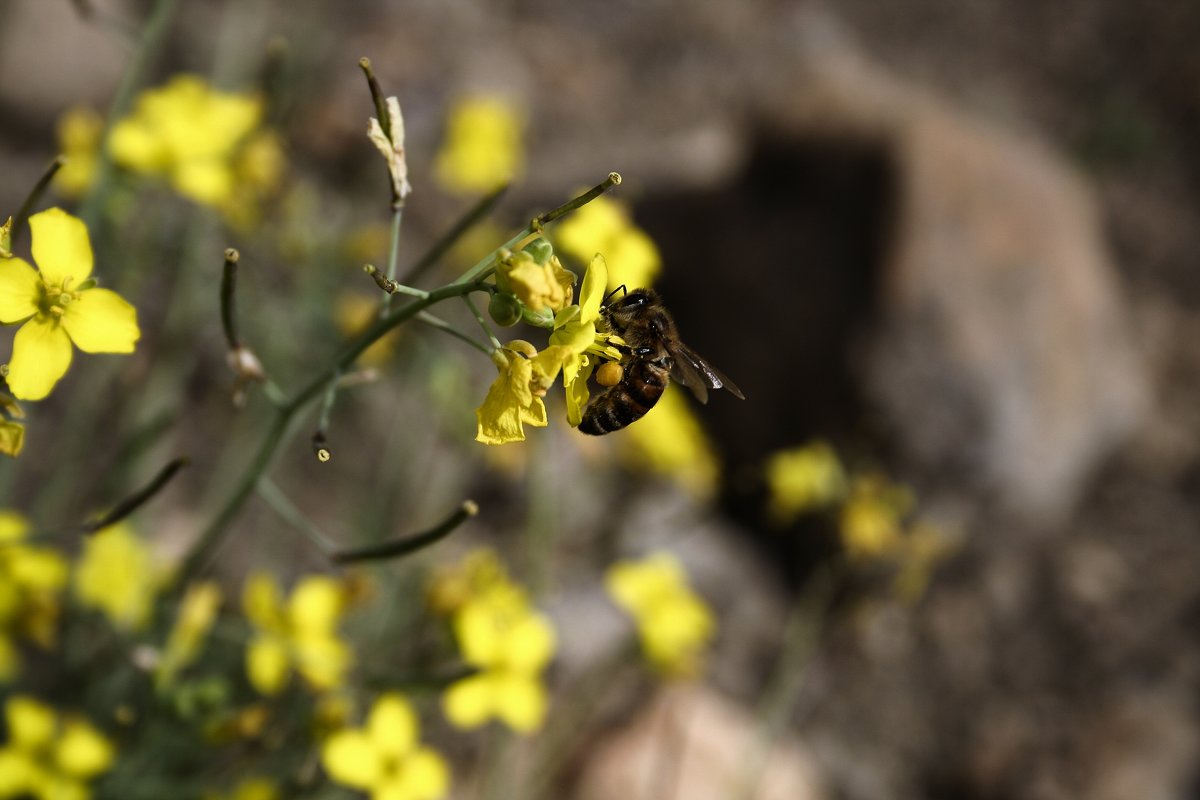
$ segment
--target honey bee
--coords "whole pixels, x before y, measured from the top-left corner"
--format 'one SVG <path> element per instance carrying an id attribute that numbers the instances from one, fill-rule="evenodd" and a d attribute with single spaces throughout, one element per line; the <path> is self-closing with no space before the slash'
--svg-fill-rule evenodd
<path id="1" fill-rule="evenodd" d="M 701 403 L 706 403 L 709 389 L 725 388 L 740 399 L 745 399 L 741 390 L 723 374 L 680 340 L 676 323 L 656 291 L 642 288 L 629 292 L 619 299 L 602 305 L 601 316 L 610 332 L 624 339 L 621 379 L 592 398 L 584 410 L 579 430 L 587 434 L 600 435 L 618 430 L 643 417 L 657 402 L 665 390 L 669 379 L 686 386 Z"/>

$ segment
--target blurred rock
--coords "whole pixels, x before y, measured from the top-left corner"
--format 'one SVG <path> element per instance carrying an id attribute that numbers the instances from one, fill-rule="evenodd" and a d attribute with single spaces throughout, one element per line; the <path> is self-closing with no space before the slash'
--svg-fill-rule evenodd
<path id="1" fill-rule="evenodd" d="M 876 142 L 892 158 L 897 173 L 894 230 L 880 270 L 880 319 L 866 358 L 869 401 L 882 409 L 902 451 L 917 467 L 992 491 L 1004 505 L 1035 518 L 1056 517 L 1071 507 L 1091 469 L 1136 426 L 1146 407 L 1147 386 L 1130 333 L 1120 289 L 1101 232 L 1092 192 L 1061 158 L 1034 141 L 965 114 L 847 54 L 824 53 L 797 88 L 782 125 L 805 136 L 826 135 Z"/>
<path id="2" fill-rule="evenodd" d="M 576 791 L 577 800 L 671 800 L 727 800 L 734 797 L 749 800 L 813 800 L 826 797 L 811 753 L 800 743 L 791 739 L 779 742 L 763 753 L 759 728 L 750 714 L 701 685 L 663 689 L 655 700 L 623 727 L 595 745 Z"/>

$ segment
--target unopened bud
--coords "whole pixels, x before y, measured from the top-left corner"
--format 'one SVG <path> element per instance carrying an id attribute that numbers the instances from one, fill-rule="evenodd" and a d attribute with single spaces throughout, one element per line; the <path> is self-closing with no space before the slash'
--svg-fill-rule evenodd
<path id="1" fill-rule="evenodd" d="M 240 345 L 227 351 L 227 362 L 240 382 L 255 381 L 264 381 L 266 376 L 261 363 L 253 351 L 242 345 Z"/>
<path id="2" fill-rule="evenodd" d="M 516 324 L 521 319 L 521 303 L 514 295 L 499 292 L 491 296 L 488 307 L 489 314 L 495 323 L 503 327 L 509 327 Z"/>
<path id="3" fill-rule="evenodd" d="M 526 246 L 523 251 L 533 257 L 534 261 L 540 265 L 546 264 L 553 254 L 553 246 L 547 239 L 539 237 Z"/>

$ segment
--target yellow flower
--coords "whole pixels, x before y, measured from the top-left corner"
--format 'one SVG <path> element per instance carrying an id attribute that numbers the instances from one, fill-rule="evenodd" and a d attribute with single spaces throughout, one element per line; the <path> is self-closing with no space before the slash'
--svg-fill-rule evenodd
<path id="1" fill-rule="evenodd" d="M 638 561 L 622 561 L 612 566 L 606 574 L 606 587 L 616 602 L 634 617 L 644 653 L 654 667 L 669 676 L 691 676 L 699 673 L 704 649 L 714 633 L 715 623 L 711 612 L 702 600 L 688 586 L 685 572 L 677 559 L 668 553 L 659 553 Z"/>
<path id="2" fill-rule="evenodd" d="M 852 480 L 849 495 L 841 511 L 840 520 L 840 536 L 847 555 L 852 559 L 886 556 L 892 554 L 901 546 L 903 518 L 912 510 L 913 500 L 911 494 L 905 487 L 893 484 L 880 474 L 858 475 Z"/>
<path id="3" fill-rule="evenodd" d="M 561 311 L 571 301 L 576 275 L 564 268 L 556 256 L 550 255 L 542 264 L 529 252 L 521 251 L 510 255 L 499 262 L 496 273 L 496 285 L 501 291 L 517 296 L 526 307 L 536 312 L 548 308 L 553 312 Z"/>
<path id="4" fill-rule="evenodd" d="M 539 675 L 554 655 L 556 634 L 548 619 L 530 606 L 524 592 L 515 585 L 505 587 L 493 586 L 484 594 L 469 601 L 458 610 L 453 621 L 454 632 L 465 662 L 479 671 L 452 684 L 443 696 L 443 707 L 448 720 L 456 726 L 469 729 L 478 727 L 497 717 L 515 731 L 527 733 L 540 728 L 546 712 L 548 700 Z"/>
<path id="5" fill-rule="evenodd" d="M 135 309 L 114 291 L 98 288 L 90 278 L 94 258 L 84 222 L 55 207 L 32 216 L 29 221 L 32 237 L 32 253 L 38 269 L 18 257 L 0 261 L 0 324 L 24 323 L 15 336 L 7 380 L 12 394 L 19 399 L 36 400 L 44 398 L 67 370 L 72 358 L 72 342 L 84 352 L 131 353 L 140 335 Z"/>
<path id="6" fill-rule="evenodd" d="M 345 728 L 330 735 L 322 745 L 321 760 L 326 771 L 334 781 L 370 793 L 372 800 L 436 800 L 445 796 L 449 789 L 450 775 L 446 761 L 433 748 L 419 744 L 419 719 L 409 702 L 400 694 L 390 693 L 377 698 L 363 728 Z"/>
<path id="7" fill-rule="evenodd" d="M 678 389 L 668 386 L 658 403 L 635 425 L 630 425 L 621 441 L 623 455 L 632 466 L 669 477 L 698 498 L 709 498 L 714 493 L 720 473 L 720 465 L 714 449 L 683 395 Z"/>
<path id="8" fill-rule="evenodd" d="M 60 150 L 67 159 L 55 176 L 55 184 L 64 197 L 75 198 L 82 196 L 90 187 L 93 180 L 104 127 L 104 119 L 91 108 L 79 106 L 70 109 L 60 117 L 57 127 L 57 134 Z"/>
<path id="9" fill-rule="evenodd" d="M 483 403 L 476 411 L 478 425 L 476 441 L 493 445 L 525 440 L 524 424 L 541 427 L 547 426 L 546 410 L 542 399 L 558 373 L 568 353 L 567 348 L 551 346 L 539 353 L 533 345 L 522 340 L 514 340 L 491 354 L 500 374 L 491 386 Z"/>
<path id="10" fill-rule="evenodd" d="M 19 633 L 45 646 L 53 644 L 60 607 L 59 594 L 67 579 L 67 563 L 55 550 L 20 543 L 28 535 L 29 525 L 23 517 L 11 511 L 0 511 L 0 684 L 14 679 L 19 666 L 17 649 L 13 636 Z"/>
<path id="11" fill-rule="evenodd" d="M 619 361 L 622 355 L 609 342 L 620 341 L 606 333 L 598 332 L 597 323 L 600 319 L 600 308 L 606 293 L 608 271 L 605 258 L 596 252 L 585 273 L 577 304 L 566 307 L 556 314 L 549 344 L 567 348 L 569 352 L 562 365 L 562 372 L 569 424 L 575 428 L 579 425 L 589 397 L 587 382 L 596 365 L 598 357 Z"/>
<path id="12" fill-rule="evenodd" d="M 581 260 L 589 258 L 596 252 L 603 252 L 609 263 L 608 290 L 624 284 L 629 289 L 651 286 L 661 267 L 661 257 L 652 239 L 632 222 L 624 205 L 608 197 L 599 197 L 578 210 L 560 224 L 555 233 L 555 242 L 563 251 Z"/>
<path id="13" fill-rule="evenodd" d="M 205 638 L 215 622 L 221 599 L 221 590 L 215 582 L 207 581 L 189 586 L 180 604 L 175 624 L 170 633 L 156 672 L 156 680 L 161 686 L 169 683 L 178 672 L 193 662 L 202 650 Z"/>
<path id="14" fill-rule="evenodd" d="M 85 540 L 74 578 L 75 592 L 82 605 L 102 611 L 119 629 L 139 630 L 149 622 L 155 596 L 164 584 L 166 576 L 155 564 L 150 549 L 124 522 L 99 531 Z"/>
<path id="15" fill-rule="evenodd" d="M 53 709 L 27 696 L 14 694 L 5 703 L 4 712 L 8 738 L 0 748 L 0 798 L 31 796 L 43 800 L 87 800 L 91 795 L 88 783 L 111 767 L 115 754 L 114 748 L 110 741 L 87 721 L 78 717 L 60 717 Z"/>
<path id="16" fill-rule="evenodd" d="M 262 100 L 254 94 L 224 92 L 211 88 L 202 78 L 192 75 L 177 75 L 164 86 L 142 92 L 132 114 L 114 124 L 107 143 L 117 164 L 137 172 L 165 177 L 177 192 L 199 203 L 220 209 L 235 217 L 246 212 L 244 193 L 275 185 L 282 170 L 282 152 L 276 137 L 257 138 L 251 137 L 263 115 Z"/>
<path id="17" fill-rule="evenodd" d="M 518 177 L 522 169 L 523 156 L 521 143 L 523 122 L 509 104 L 497 98 L 475 97 L 460 102 L 452 111 L 448 122 L 445 142 L 435 158 L 435 175 L 440 184 L 450 192 L 465 194 L 491 191 L 500 184 Z"/>
<path id="18" fill-rule="evenodd" d="M 935 567 L 954 550 L 954 543 L 938 528 L 929 522 L 916 522 L 904 537 L 903 544 L 898 554 L 899 562 L 893 585 L 898 596 L 906 602 L 915 603 L 924 593 Z"/>
<path id="19" fill-rule="evenodd" d="M 348 646 L 337 637 L 336 630 L 344 609 L 344 593 L 338 581 L 326 576 L 308 576 L 298 582 L 284 608 L 280 586 L 271 575 L 259 572 L 247 578 L 243 594 L 243 607 L 256 632 L 246 651 L 247 674 L 251 684 L 263 695 L 274 695 L 283 690 L 293 667 L 316 689 L 329 690 L 340 686 L 352 662 L 352 654 Z"/>
<path id="20" fill-rule="evenodd" d="M 840 499 L 846 493 L 846 478 L 842 465 L 833 449 L 827 443 L 818 441 L 799 447 L 779 451 L 773 454 L 766 463 L 765 474 L 769 495 L 769 511 L 775 521 L 782 524 L 787 523 L 809 510 L 826 507 Z"/>

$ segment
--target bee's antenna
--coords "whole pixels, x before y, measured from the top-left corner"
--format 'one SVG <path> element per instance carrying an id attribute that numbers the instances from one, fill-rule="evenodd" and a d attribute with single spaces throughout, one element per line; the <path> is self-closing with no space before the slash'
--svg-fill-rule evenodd
<path id="1" fill-rule="evenodd" d="M 624 283 L 616 288 L 606 295 L 601 305 L 607 305 L 609 301 L 618 291 L 622 293 L 623 297 L 626 293 L 626 287 Z"/>

